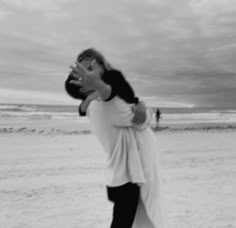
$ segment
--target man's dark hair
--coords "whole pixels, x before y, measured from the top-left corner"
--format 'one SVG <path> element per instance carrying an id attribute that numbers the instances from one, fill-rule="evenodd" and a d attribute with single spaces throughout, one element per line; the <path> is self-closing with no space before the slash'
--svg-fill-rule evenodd
<path id="1" fill-rule="evenodd" d="M 78 85 L 75 85 L 69 82 L 72 80 L 74 80 L 74 77 L 73 77 L 71 72 L 65 82 L 65 89 L 68 94 L 72 97 L 76 99 L 84 100 L 87 96 L 85 93 L 80 92 L 80 90 L 82 87 Z"/>

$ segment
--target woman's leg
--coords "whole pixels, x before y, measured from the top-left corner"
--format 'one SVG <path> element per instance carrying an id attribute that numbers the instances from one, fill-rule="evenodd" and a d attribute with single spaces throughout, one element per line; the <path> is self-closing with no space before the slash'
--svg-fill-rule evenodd
<path id="1" fill-rule="evenodd" d="M 139 186 L 137 184 L 131 183 L 127 183 L 127 184 L 117 187 L 107 187 L 108 199 L 114 203 L 113 212 L 113 219 L 111 224 L 111 228 L 131 228 L 134 220 L 138 204 L 140 192 Z"/>

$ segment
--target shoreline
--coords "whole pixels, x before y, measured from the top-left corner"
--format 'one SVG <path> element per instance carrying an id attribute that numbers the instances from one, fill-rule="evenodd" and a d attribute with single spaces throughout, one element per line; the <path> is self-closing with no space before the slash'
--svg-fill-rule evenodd
<path id="1" fill-rule="evenodd" d="M 0 127 L 0 135 L 6 134 L 8 135 L 12 134 L 37 135 L 46 135 L 44 136 L 53 135 L 89 135 L 93 134 L 91 130 L 90 129 L 72 130 L 67 130 L 64 128 L 53 128 L 45 129 L 34 127 Z M 190 132 L 229 132 L 236 131 L 236 126 L 230 125 L 226 125 L 228 126 L 219 126 L 191 127 L 186 127 L 174 128 L 166 126 L 167 127 L 151 127 L 155 134 L 156 133 L 169 133 Z"/>

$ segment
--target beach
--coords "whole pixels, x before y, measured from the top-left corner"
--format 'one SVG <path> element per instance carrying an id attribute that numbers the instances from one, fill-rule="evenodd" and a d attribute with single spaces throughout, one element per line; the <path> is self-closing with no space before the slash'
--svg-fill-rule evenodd
<path id="1" fill-rule="evenodd" d="M 160 196 L 153 183 L 154 178 L 160 177 L 161 193 L 167 226 L 158 228 L 236 228 L 236 37 L 236 0 L 205 0 L 161 1 L 157 0 L 135 1 L 122 1 L 30 0 L 1 0 L 0 5 L 0 22 L 1 26 L 0 47 L 0 228 L 110 228 L 113 214 L 113 205 L 108 199 L 105 185 L 108 174 L 112 174 L 113 185 L 121 183 L 126 172 L 133 179 L 145 179 L 146 183 L 141 190 L 142 201 L 154 207 L 147 211 L 150 218 L 156 215 L 153 209 L 158 201 L 153 195 Z M 130 106 L 132 112 L 136 112 L 135 119 L 141 119 L 142 108 L 134 108 L 137 103 L 142 102 L 151 112 L 144 124 L 149 124 L 155 135 L 157 146 L 155 155 L 147 134 L 135 134 L 139 139 L 137 145 L 133 141 L 133 134 L 117 134 L 113 131 L 107 133 L 103 124 L 106 120 L 108 124 L 125 121 L 129 125 L 128 119 L 133 117 L 127 108 Z M 114 146 L 115 154 L 105 154 L 104 149 L 92 131 L 88 117 L 80 115 L 94 91 L 98 102 L 110 102 L 117 107 L 113 111 L 110 104 L 103 104 L 91 114 L 104 122 L 94 124 L 107 147 Z M 159 168 L 160 176 L 150 174 L 157 166 Z M 83 108 L 79 109 L 80 104 L 88 95 Z M 145 221 L 140 219 L 138 224 L 143 228 Z M 111 102 L 114 97 L 123 102 Z M 103 106 L 110 112 L 100 112 Z M 137 158 L 138 152 L 147 157 Z M 109 142 L 108 136 L 118 141 Z M 114 196 L 119 195 L 115 189 Z M 116 171 L 112 173 L 110 167 Z M 128 145 L 130 150 L 125 150 Z"/>
<path id="2" fill-rule="evenodd" d="M 112 214 L 112 205 L 108 202 L 104 182 L 104 173 L 105 155 L 102 148 L 94 135 L 87 129 L 86 124 L 72 119 L 53 120 L 41 119 L 36 120 L 32 118 L 28 120 L 6 118 L 1 120 L 0 143 L 1 147 L 0 152 L 0 227 L 15 228 L 94 228 L 109 227 Z M 158 151 L 161 155 L 160 168 L 163 192 L 165 197 L 167 215 L 169 228 L 231 228 L 236 227 L 236 207 L 235 200 L 236 178 L 236 130 L 232 128 L 221 128 L 185 129 L 180 130 L 163 130 L 155 132 Z"/>

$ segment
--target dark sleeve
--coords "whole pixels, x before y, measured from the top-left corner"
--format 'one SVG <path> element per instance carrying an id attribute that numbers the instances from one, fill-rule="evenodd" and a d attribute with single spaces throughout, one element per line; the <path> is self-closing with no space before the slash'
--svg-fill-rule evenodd
<path id="1" fill-rule="evenodd" d="M 112 99 L 116 96 L 118 96 L 122 99 L 128 103 L 132 103 L 137 104 L 139 101 L 138 97 L 136 97 L 134 91 L 129 83 L 125 78 L 121 72 L 116 70 L 112 70 L 105 72 L 102 78 L 105 83 L 111 86 L 111 94 L 109 98 L 105 101 L 108 101 Z"/>
<path id="2" fill-rule="evenodd" d="M 81 105 L 80 103 L 78 110 L 79 116 L 86 116 L 86 112 L 83 112 L 81 109 Z"/>
<path id="3" fill-rule="evenodd" d="M 70 83 L 71 80 L 74 80 L 74 76 L 73 78 L 72 73 L 70 73 L 67 78 L 64 85 L 65 87 L 65 89 L 68 95 L 69 95 L 73 98 L 83 100 L 87 97 L 86 96 L 84 93 L 80 92 L 81 86 L 75 85 Z"/>

